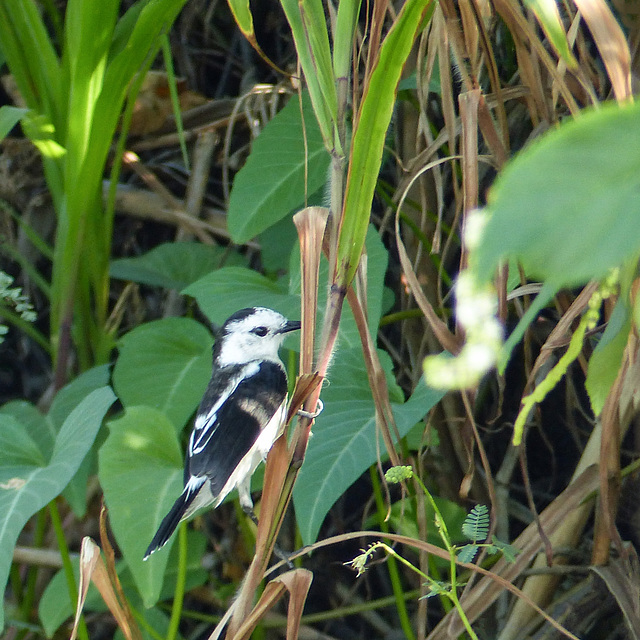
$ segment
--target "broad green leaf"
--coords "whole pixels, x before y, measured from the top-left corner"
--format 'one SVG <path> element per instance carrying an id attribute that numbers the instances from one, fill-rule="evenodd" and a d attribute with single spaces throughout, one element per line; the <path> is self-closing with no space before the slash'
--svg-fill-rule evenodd
<path id="1" fill-rule="evenodd" d="M 57 430 L 47 418 L 33 405 L 28 402 L 19 400 L 10 402 L 0 407 L 0 421 L 5 416 L 12 416 L 21 426 L 21 428 L 36 445 L 44 459 L 48 460 L 52 452 L 55 441 Z"/>
<path id="2" fill-rule="evenodd" d="M 92 445 L 105 414 L 116 398 L 109 387 L 104 387 L 91 393 L 75 408 L 64 422 L 57 436 L 50 461 L 45 463 L 36 444 L 29 438 L 25 431 L 17 432 L 15 424 L 4 425 L 0 430 L 4 441 L 0 443 L 0 511 L 3 515 L 0 521 L 0 587 L 5 588 L 14 547 L 20 532 L 29 519 L 58 495 L 72 478 Z M 0 608 L 0 628 L 4 625 L 3 612 Z M 8 416 L 2 416 L 0 420 L 8 421 L 15 420 Z"/>
<path id="3" fill-rule="evenodd" d="M 99 476 L 109 510 L 111 526 L 146 607 L 154 606 L 160 596 L 163 577 L 173 539 L 147 561 L 143 561 L 143 555 L 160 523 L 182 490 L 183 459 L 175 428 L 164 413 L 147 406 L 128 407 L 123 417 L 109 423 L 109 436 L 99 452 Z"/>
<path id="4" fill-rule="evenodd" d="M 124 336 L 119 347 L 120 353 L 114 369 L 113 378 L 114 387 L 121 401 L 127 408 L 142 404 L 159 410 L 170 419 L 176 430 L 180 431 L 196 408 L 205 390 L 211 371 L 211 353 L 212 337 L 208 330 L 198 322 L 187 318 L 168 318 L 141 325 Z"/>
<path id="5" fill-rule="evenodd" d="M 349 284 L 355 274 L 365 240 L 375 188 L 381 164 L 386 134 L 394 108 L 398 84 L 407 58 L 412 49 L 414 41 L 421 27 L 422 17 L 432 0 L 415 0 L 404 4 L 381 46 L 377 62 L 365 90 L 352 140 L 342 222 L 339 239 L 336 281 L 341 284 Z"/>
<path id="6" fill-rule="evenodd" d="M 80 375 L 56 394 L 48 414 L 43 416 L 32 404 L 22 401 L 13 401 L 0 408 L 0 415 L 11 415 L 21 424 L 26 432 L 37 445 L 46 461 L 50 458 L 57 434 L 68 416 L 82 400 L 92 392 L 107 385 L 109 381 L 109 367 L 105 365 L 90 370 Z M 82 517 L 86 510 L 86 489 L 88 476 L 96 458 L 92 449 L 85 458 L 74 477 L 64 489 L 63 494 L 78 517 Z"/>
<path id="7" fill-rule="evenodd" d="M 0 409 L 0 415 L 4 414 L 13 415 L 38 446 L 45 459 L 50 459 L 56 437 L 65 420 L 80 402 L 93 391 L 107 385 L 109 381 L 109 365 L 104 365 L 85 372 L 64 387 L 56 394 L 48 414 L 44 416 L 32 404 L 22 401 L 9 402 Z M 82 517 L 86 511 L 86 489 L 88 476 L 96 458 L 92 449 L 85 458 L 74 477 L 64 489 L 63 494 L 78 517 Z"/>
<path id="8" fill-rule="evenodd" d="M 251 152 L 245 164 L 235 177 L 228 208 L 228 228 L 234 241 L 239 244 L 246 242 L 297 209 L 304 206 L 305 193 L 314 193 L 326 183 L 330 158 L 325 148 L 306 93 L 303 98 L 304 130 L 298 98 L 294 97 L 264 128 L 253 144 Z M 305 191 L 305 176 L 307 180 L 307 191 Z M 305 135 L 307 146 L 305 156 Z"/>
<path id="9" fill-rule="evenodd" d="M 280 282 L 275 282 L 248 268 L 234 267 L 225 267 L 209 274 L 186 288 L 182 293 L 192 296 L 196 299 L 200 308 L 214 324 L 220 325 L 232 314 L 239 309 L 255 306 L 265 306 L 278 311 L 291 319 L 298 319 L 300 315 L 300 300 L 298 296 L 287 293 L 286 285 Z"/>
<path id="10" fill-rule="evenodd" d="M 0 415 L 0 468 L 6 477 L 13 477 L 7 475 L 7 470 L 11 468 L 21 468 L 25 466 L 35 465 L 43 467 L 47 464 L 47 459 L 29 434 L 26 428 L 10 415 Z"/>
<path id="11" fill-rule="evenodd" d="M 77 405 L 88 395 L 95 390 L 108 384 L 110 376 L 110 365 L 102 365 L 91 369 L 83 373 L 60 390 L 56 395 L 47 416 L 47 421 L 57 432 L 66 418 Z M 87 486 L 89 475 L 95 473 L 96 461 L 96 446 L 90 450 L 72 479 L 64 489 L 63 495 L 72 508 L 76 517 L 81 518 L 85 515 L 87 507 Z"/>
<path id="12" fill-rule="evenodd" d="M 51 580 L 40 598 L 38 606 L 38 615 L 46 634 L 50 638 L 66 620 L 72 617 L 75 611 L 71 604 L 64 570 L 60 570 Z M 187 591 L 203 584 L 209 576 L 201 565 L 207 539 L 198 531 L 190 530 L 187 533 L 187 568 L 185 590 Z M 174 595 L 178 563 L 178 548 L 176 544 L 171 550 L 159 600 L 168 600 Z M 141 602 L 132 575 L 125 561 L 116 563 L 116 570 L 127 600 L 137 608 Z M 108 611 L 107 607 L 98 591 L 92 583 L 89 588 L 84 610 L 101 612 Z M 71 561 L 77 583 L 79 576 L 79 559 L 75 558 Z"/>
<path id="13" fill-rule="evenodd" d="M 109 365 L 101 365 L 93 368 L 83 373 L 60 390 L 56 395 L 52 403 L 47 417 L 54 427 L 57 432 L 68 416 L 83 399 L 90 393 L 99 388 L 106 386 L 109 382 L 110 370 Z"/>
<path id="14" fill-rule="evenodd" d="M 497 179 L 489 194 L 489 218 L 479 247 L 471 259 L 471 265 L 480 281 L 490 280 L 500 262 L 513 257 L 521 262 L 527 275 L 545 280 L 557 287 L 575 286 L 605 276 L 610 268 L 620 265 L 640 251 L 640 104 L 629 106 L 607 105 L 583 115 L 540 137 L 508 164 Z"/>
<path id="15" fill-rule="evenodd" d="M 261 265 L 265 273 L 272 274 L 282 273 L 288 271 L 292 251 L 298 242 L 298 237 L 296 227 L 289 218 L 284 218 L 260 234 L 258 241 L 260 245 L 260 257 Z M 310 197 L 309 200 L 310 206 L 320 206 L 322 202 Z"/>
<path id="16" fill-rule="evenodd" d="M 316 420 L 306 457 L 294 490 L 294 502 L 296 514 L 304 544 L 310 544 L 315 541 L 324 518 L 334 503 L 377 459 L 375 412 L 360 347 L 338 350 L 328 376 L 328 383 L 321 393 L 325 409 Z M 413 395 L 406 403 L 402 403 L 402 393 L 392 380 L 390 357 L 385 353 L 380 351 L 380 357 L 388 376 L 393 411 L 400 436 L 404 436 L 416 423 L 424 417 L 435 403 L 442 397 L 443 393 L 429 388 L 421 380 Z"/>
<path id="17" fill-rule="evenodd" d="M 245 264 L 246 260 L 236 253 L 229 254 L 227 250 L 221 247 L 196 243 L 176 242 L 161 244 L 145 254 L 138 257 L 117 259 L 111 263 L 110 272 L 111 277 L 169 289 L 181 290 L 224 264 Z"/>
<path id="18" fill-rule="evenodd" d="M 599 416 L 612 386 L 619 372 L 622 361 L 623 352 L 628 339 L 631 328 L 631 311 L 626 300 L 620 297 L 614 308 L 606 328 L 589 361 L 586 381 L 585 385 L 588 392 L 592 410 L 595 416 Z"/>
<path id="19" fill-rule="evenodd" d="M 0 106 L 0 140 L 4 139 L 13 128 L 29 110 L 27 109 L 23 109 L 7 105 Z"/>

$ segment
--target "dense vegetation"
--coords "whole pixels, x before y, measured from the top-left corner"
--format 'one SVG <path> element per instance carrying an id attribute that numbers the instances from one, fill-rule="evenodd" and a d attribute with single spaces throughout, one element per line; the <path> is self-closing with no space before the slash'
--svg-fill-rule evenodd
<path id="1" fill-rule="evenodd" d="M 6 74 L 0 118 L 0 321 L 0 584 L 7 587 L 0 621 L 8 638 L 68 636 L 80 592 L 83 612 L 74 626 L 80 638 L 276 637 L 303 638 L 533 638 L 555 634 L 592 639 L 638 636 L 636 487 L 637 265 L 640 249 L 640 110 L 632 104 L 640 24 L 624 2 L 536 2 L 423 0 L 323 3 L 319 0 L 210 3 L 200 0 L 55 0 L 0 3 L 0 53 Z M 297 415 L 268 457 L 255 529 L 232 500 L 180 527 L 174 540 L 144 563 L 142 553 L 182 486 L 183 453 L 191 422 L 209 376 L 215 327 L 237 309 L 265 305 L 304 322 L 301 343 L 286 342 L 293 408 L 325 406 L 315 423 Z M 271 558 L 276 541 L 291 553 L 292 568 Z"/>

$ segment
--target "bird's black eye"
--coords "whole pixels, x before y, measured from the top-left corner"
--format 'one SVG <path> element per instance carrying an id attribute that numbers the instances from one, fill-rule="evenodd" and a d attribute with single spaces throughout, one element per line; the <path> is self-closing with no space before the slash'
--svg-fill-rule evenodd
<path id="1" fill-rule="evenodd" d="M 262 337 L 266 336 L 268 332 L 268 328 L 263 326 L 259 327 L 257 327 L 251 330 L 256 335 L 260 337 Z"/>

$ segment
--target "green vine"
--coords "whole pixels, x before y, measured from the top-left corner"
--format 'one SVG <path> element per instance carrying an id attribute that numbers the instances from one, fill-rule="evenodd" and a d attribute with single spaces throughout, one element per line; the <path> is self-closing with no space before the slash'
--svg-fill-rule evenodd
<path id="1" fill-rule="evenodd" d="M 471 543 L 461 546 L 453 544 L 444 519 L 433 497 L 419 477 L 414 476 L 411 466 L 399 466 L 390 468 L 384 476 L 388 483 L 396 484 L 414 477 L 434 510 L 434 520 L 443 544 L 449 554 L 450 578 L 448 582 L 435 579 L 422 571 L 408 560 L 400 555 L 391 547 L 380 541 L 374 543 L 347 564 L 356 570 L 358 576 L 364 572 L 372 555 L 379 549 L 385 552 L 387 556 L 400 562 L 424 579 L 429 591 L 425 597 L 439 596 L 449 600 L 456 609 L 468 633 L 473 640 L 478 640 L 478 636 L 474 632 L 458 598 L 458 588 L 465 585 L 457 578 L 457 562 L 471 562 L 480 548 L 485 548 L 490 555 L 500 553 L 509 561 L 514 561 L 517 550 L 509 544 L 499 541 L 494 536 L 491 543 L 484 543 L 489 532 L 490 519 L 488 508 L 484 505 L 476 505 L 468 515 L 462 526 L 462 533 Z"/>

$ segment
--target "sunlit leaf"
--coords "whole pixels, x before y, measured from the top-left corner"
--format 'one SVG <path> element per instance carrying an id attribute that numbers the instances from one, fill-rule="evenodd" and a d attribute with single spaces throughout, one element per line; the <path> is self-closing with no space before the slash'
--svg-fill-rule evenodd
<path id="1" fill-rule="evenodd" d="M 111 525 L 146 607 L 153 606 L 159 598 L 169 552 L 173 544 L 173 539 L 147 561 L 142 561 L 145 551 L 162 520 L 182 490 L 183 458 L 175 429 L 164 414 L 150 407 L 138 406 L 128 408 L 123 417 L 109 423 L 109 436 L 99 452 L 99 474 L 110 516 Z"/>
<path id="2" fill-rule="evenodd" d="M 72 478 L 92 445 L 106 412 L 116 398 L 109 387 L 104 387 L 89 394 L 68 416 L 57 435 L 50 460 L 46 462 L 36 444 L 11 416 L 0 416 L 0 511 L 3 515 L 0 521 L 0 584 L 3 588 L 6 583 L 15 544 L 21 530 L 29 519 L 58 495 Z M 3 627 L 3 609 L 0 607 L 0 627 Z"/>
<path id="3" fill-rule="evenodd" d="M 624 106 L 608 105 L 561 125 L 524 149 L 500 174 L 490 192 L 489 205 L 490 216 L 472 265 L 481 281 L 490 280 L 500 262 L 512 258 L 520 261 L 529 276 L 549 281 L 551 287 L 573 286 L 604 277 L 610 268 L 620 265 L 640 252 L 640 217 L 639 213 L 640 173 L 640 105 Z"/>

